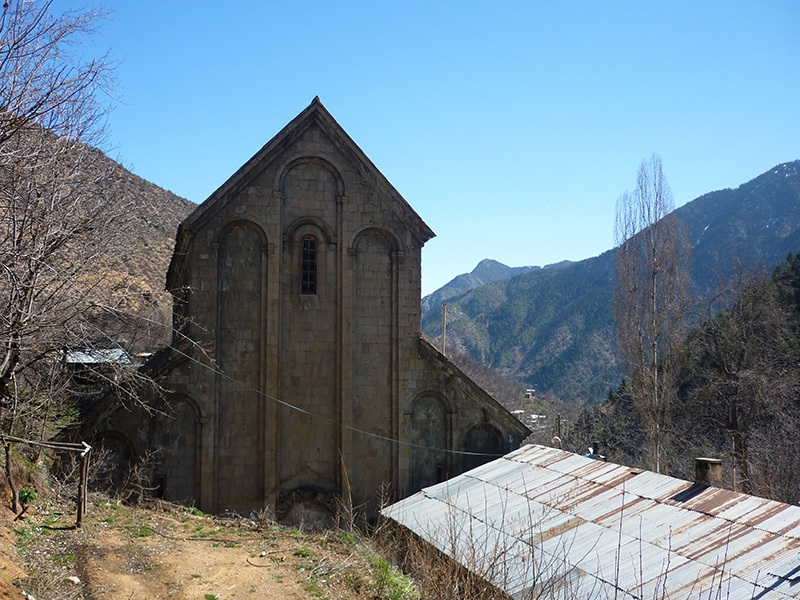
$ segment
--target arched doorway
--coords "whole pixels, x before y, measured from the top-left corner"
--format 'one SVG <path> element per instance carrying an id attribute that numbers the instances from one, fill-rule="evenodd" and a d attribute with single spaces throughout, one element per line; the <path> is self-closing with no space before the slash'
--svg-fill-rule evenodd
<path id="1" fill-rule="evenodd" d="M 115 431 L 106 431 L 98 434 L 92 441 L 92 460 L 94 464 L 94 471 L 91 483 L 93 488 L 115 497 L 123 492 L 124 488 L 129 487 L 135 452 L 129 439 L 122 433 Z"/>
<path id="2" fill-rule="evenodd" d="M 169 408 L 163 414 L 159 414 L 152 419 L 150 432 L 151 440 L 150 447 L 156 451 L 152 485 L 156 496 L 177 501 L 197 501 L 197 428 L 198 414 L 194 403 L 189 397 L 173 396 L 168 399 Z"/>

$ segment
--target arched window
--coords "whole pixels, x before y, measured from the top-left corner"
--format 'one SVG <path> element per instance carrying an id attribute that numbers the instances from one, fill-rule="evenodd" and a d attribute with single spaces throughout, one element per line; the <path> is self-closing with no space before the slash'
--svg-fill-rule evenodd
<path id="1" fill-rule="evenodd" d="M 316 238 L 311 235 L 307 235 L 302 238 L 302 264 L 301 287 L 301 294 L 317 294 L 317 245 Z"/>

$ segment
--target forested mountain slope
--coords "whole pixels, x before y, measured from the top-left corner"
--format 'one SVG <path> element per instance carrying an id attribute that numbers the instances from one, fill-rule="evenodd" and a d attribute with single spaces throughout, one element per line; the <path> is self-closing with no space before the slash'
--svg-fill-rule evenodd
<path id="1" fill-rule="evenodd" d="M 464 351 L 477 360 L 500 371 L 513 380 L 542 392 L 551 392 L 561 399 L 578 402 L 598 400 L 619 383 L 620 377 L 614 358 L 614 325 L 612 306 L 614 273 L 612 251 L 556 269 L 537 270 L 479 287 L 448 301 L 447 346 Z M 779 165 L 751 181 L 736 188 L 711 192 L 679 208 L 676 212 L 687 228 L 692 245 L 691 276 L 693 291 L 698 296 L 707 294 L 718 279 L 728 277 L 742 265 L 769 269 L 785 259 L 788 253 L 800 251 L 800 160 Z M 440 337 L 441 321 L 438 311 L 423 312 L 423 331 L 432 338 Z"/>

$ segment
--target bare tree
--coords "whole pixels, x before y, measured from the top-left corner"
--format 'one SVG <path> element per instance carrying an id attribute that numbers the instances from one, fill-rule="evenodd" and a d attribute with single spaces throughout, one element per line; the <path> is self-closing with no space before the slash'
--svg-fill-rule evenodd
<path id="1" fill-rule="evenodd" d="M 665 467 L 664 463 L 670 416 L 670 411 L 676 391 L 671 346 L 681 336 L 688 297 L 688 247 L 683 230 L 674 212 L 674 198 L 664 176 L 660 157 L 655 155 L 642 162 L 638 170 L 637 185 L 633 192 L 626 192 L 618 199 L 616 209 L 615 242 L 616 279 L 614 309 L 617 326 L 617 347 L 620 364 L 627 378 L 628 390 L 645 429 L 649 445 L 648 454 L 649 467 L 659 473 Z"/>
<path id="2" fill-rule="evenodd" d="M 734 485 L 739 490 L 789 502 L 797 501 L 796 479 L 791 476 L 800 470 L 795 432 L 800 421 L 797 399 L 800 388 L 800 342 L 797 335 L 797 318 L 782 292 L 796 290 L 776 283 L 779 277 L 794 265 L 788 260 L 771 279 L 750 272 L 739 278 L 727 291 L 735 299 L 725 303 L 722 292 L 713 300 L 726 306 L 715 315 L 709 314 L 705 322 L 690 334 L 687 341 L 687 367 L 684 375 L 687 400 L 686 410 L 699 422 L 708 424 L 726 436 L 736 474 Z"/>
<path id="3" fill-rule="evenodd" d="M 108 105 L 106 94 L 115 67 L 107 55 L 86 61 L 81 56 L 82 44 L 105 15 L 93 9 L 53 15 L 50 1 L 22 0 L 4 3 L 0 17 L 0 400 L 2 408 L 2 431 L 27 436 L 45 435 L 36 419 L 64 384 L 51 369 L 64 347 L 106 344 L 107 331 L 102 328 L 104 307 L 117 303 L 124 283 L 115 267 L 123 258 L 114 243 L 126 226 L 129 202 L 108 192 L 109 162 L 97 161 L 100 152 L 91 146 L 102 142 Z"/>

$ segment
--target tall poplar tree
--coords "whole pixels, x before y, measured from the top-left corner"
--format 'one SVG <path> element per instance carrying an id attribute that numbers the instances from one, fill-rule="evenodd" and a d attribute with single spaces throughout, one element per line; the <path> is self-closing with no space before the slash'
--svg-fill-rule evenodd
<path id="1" fill-rule="evenodd" d="M 674 211 L 674 198 L 664 175 L 660 156 L 654 155 L 648 160 L 644 160 L 638 169 L 636 189 L 620 196 L 616 203 L 615 246 L 616 279 L 614 309 L 617 326 L 617 352 L 620 365 L 627 379 L 629 392 L 648 440 L 647 466 L 657 472 L 665 471 L 670 422 L 670 411 L 675 399 L 676 387 L 672 346 L 682 336 L 687 305 L 688 257 L 689 247 Z"/>

